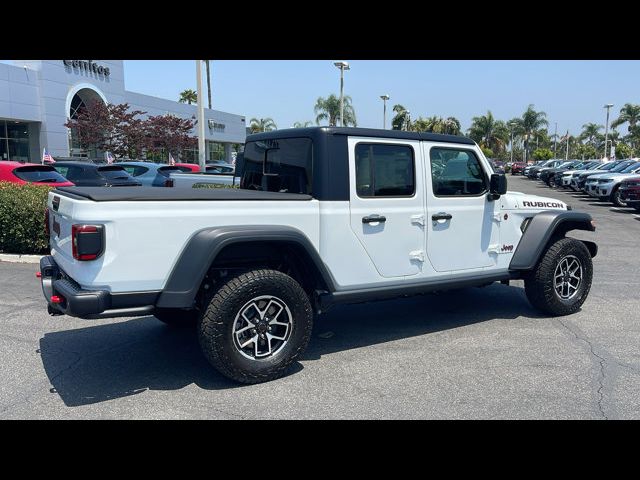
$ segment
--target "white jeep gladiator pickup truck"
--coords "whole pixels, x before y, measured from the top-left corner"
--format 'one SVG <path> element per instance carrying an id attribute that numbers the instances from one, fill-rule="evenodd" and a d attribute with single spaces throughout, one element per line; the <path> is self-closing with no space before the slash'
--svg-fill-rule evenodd
<path id="1" fill-rule="evenodd" d="M 39 264 L 42 287 L 51 315 L 65 314 L 85 319 L 151 315 L 170 325 L 197 324 L 200 344 L 207 359 L 221 373 L 240 382 L 253 383 L 279 378 L 304 351 L 311 336 L 313 317 L 335 304 L 360 302 L 524 279 L 527 298 L 533 306 L 552 316 L 576 313 L 590 292 L 596 243 L 566 237 L 568 230 L 596 230 L 589 214 L 572 211 L 561 201 L 507 191 L 505 175 L 496 173 L 473 140 L 458 136 L 356 128 L 318 127 L 267 132 L 248 136 L 243 157 L 236 162 L 241 189 L 135 188 L 71 187 L 54 189 L 47 198 L 51 253 Z"/>

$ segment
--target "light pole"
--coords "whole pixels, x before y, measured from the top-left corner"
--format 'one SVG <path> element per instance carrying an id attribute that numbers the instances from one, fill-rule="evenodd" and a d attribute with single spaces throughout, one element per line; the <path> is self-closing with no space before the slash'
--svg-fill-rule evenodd
<path id="1" fill-rule="evenodd" d="M 569 153 L 569 132 L 567 129 L 566 140 L 567 143 L 566 148 L 566 159 L 564 160 L 568 161 Z"/>
<path id="2" fill-rule="evenodd" d="M 510 130 L 510 144 L 511 156 L 510 160 L 513 165 L 513 138 L 514 126 L 511 122 L 509 125 L 511 127 Z"/>
<path id="3" fill-rule="evenodd" d="M 605 149 L 604 154 L 605 160 L 607 157 L 607 144 L 608 136 L 609 120 L 610 108 L 614 105 L 612 104 L 607 104 L 602 108 L 606 108 L 607 112 L 606 115 L 605 136 Z"/>
<path id="4" fill-rule="evenodd" d="M 406 118 L 405 116 L 406 122 L 406 131 L 409 131 L 410 127 L 410 111 L 406 111 Z"/>
<path id="5" fill-rule="evenodd" d="M 198 129 L 198 153 L 200 170 L 205 172 L 206 168 L 205 164 L 206 162 L 205 139 L 204 116 L 204 101 L 202 89 L 202 60 L 196 60 L 197 88 L 197 111 L 198 115 L 197 119 Z"/>
<path id="6" fill-rule="evenodd" d="M 390 98 L 391 97 L 387 94 L 383 95 L 380 96 L 380 97 L 383 101 L 383 129 L 386 129 L 386 103 Z"/>
<path id="7" fill-rule="evenodd" d="M 342 61 L 340 62 L 335 62 L 334 65 L 340 69 L 340 126 L 343 127 L 344 125 L 344 70 L 350 70 L 350 65 L 346 62 Z"/>

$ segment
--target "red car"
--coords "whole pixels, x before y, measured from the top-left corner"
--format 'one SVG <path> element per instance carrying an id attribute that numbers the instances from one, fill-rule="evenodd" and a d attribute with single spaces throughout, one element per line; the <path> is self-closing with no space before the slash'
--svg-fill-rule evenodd
<path id="1" fill-rule="evenodd" d="M 631 177 L 621 182 L 619 189 L 620 195 L 620 199 L 630 207 L 632 207 L 639 211 L 640 211 L 640 177 Z"/>
<path id="2" fill-rule="evenodd" d="M 511 175 L 521 174 L 522 176 L 524 168 L 528 165 L 524 162 L 514 162 L 511 166 Z"/>
<path id="3" fill-rule="evenodd" d="M 11 161 L 0 161 L 0 181 L 4 181 L 13 183 L 22 184 L 33 183 L 55 187 L 68 186 L 74 186 L 74 183 L 70 182 L 53 168 L 51 165 L 44 165 L 27 163 L 23 163 Z"/>
<path id="4" fill-rule="evenodd" d="M 175 163 L 175 167 L 177 167 L 181 170 L 186 173 L 196 172 L 200 172 L 200 168 L 198 164 L 188 163 Z"/>

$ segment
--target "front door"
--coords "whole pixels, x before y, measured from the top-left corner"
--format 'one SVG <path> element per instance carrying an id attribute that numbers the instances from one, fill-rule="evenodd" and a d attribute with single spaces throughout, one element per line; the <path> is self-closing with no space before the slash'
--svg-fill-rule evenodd
<path id="1" fill-rule="evenodd" d="M 465 270 L 492 266 L 496 264 L 499 235 L 499 220 L 493 214 L 499 214 L 499 202 L 488 198 L 489 179 L 491 173 L 472 148 L 444 146 L 424 142 L 426 182 L 428 186 L 427 207 L 428 240 L 427 245 L 428 258 L 434 269 L 439 272 Z"/>
<path id="2" fill-rule="evenodd" d="M 369 138 L 352 138 L 348 142 L 349 154 L 350 204 L 351 228 L 379 273 L 383 277 L 398 277 L 415 275 L 420 273 L 424 259 L 424 199 L 423 166 L 420 142 L 397 140 L 382 141 Z"/>

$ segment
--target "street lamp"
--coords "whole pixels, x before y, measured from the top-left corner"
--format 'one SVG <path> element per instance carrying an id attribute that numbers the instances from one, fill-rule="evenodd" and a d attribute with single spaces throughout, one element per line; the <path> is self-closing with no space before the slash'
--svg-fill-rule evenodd
<path id="1" fill-rule="evenodd" d="M 409 131 L 410 127 L 410 111 L 406 111 L 406 118 L 405 116 L 406 124 L 406 131 Z"/>
<path id="2" fill-rule="evenodd" d="M 606 108 L 607 112 L 606 115 L 605 136 L 605 146 L 604 157 L 607 158 L 607 142 L 608 138 L 609 118 L 610 108 L 613 107 L 613 104 L 607 104 L 602 108 Z"/>
<path id="3" fill-rule="evenodd" d="M 510 158 L 512 164 L 513 162 L 513 135 L 515 127 L 515 124 L 513 123 L 509 123 L 510 128 L 511 126 L 510 133 L 510 140 L 511 160 Z"/>
<path id="4" fill-rule="evenodd" d="M 386 129 L 386 103 L 390 98 L 391 97 L 387 94 L 383 95 L 380 96 L 380 97 L 383 101 L 383 106 L 384 104 L 383 111 L 383 129 Z"/>
<path id="5" fill-rule="evenodd" d="M 350 70 L 350 65 L 346 62 L 342 61 L 340 62 L 334 62 L 334 65 L 340 69 L 340 126 L 344 126 L 344 70 Z"/>

